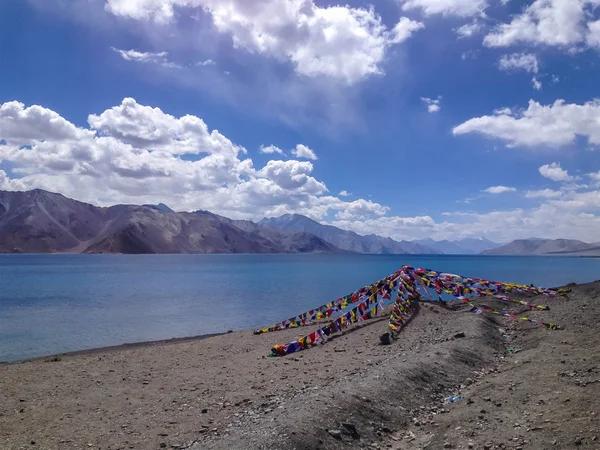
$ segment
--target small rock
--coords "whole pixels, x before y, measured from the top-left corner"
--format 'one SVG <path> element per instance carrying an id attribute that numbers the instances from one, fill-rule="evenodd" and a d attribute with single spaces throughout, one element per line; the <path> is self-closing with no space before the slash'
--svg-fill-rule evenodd
<path id="1" fill-rule="evenodd" d="M 460 332 L 456 334 L 453 336 L 456 338 L 463 338 L 465 337 L 465 333 L 464 332 Z"/>
<path id="2" fill-rule="evenodd" d="M 492 448 L 493 447 L 493 443 L 489 442 L 483 445 L 483 449 L 486 450 L 488 450 Z"/>
<path id="3" fill-rule="evenodd" d="M 201 413 L 205 414 L 208 413 L 208 409 L 206 408 L 205 408 L 201 410 Z"/>
<path id="4" fill-rule="evenodd" d="M 444 448 L 451 448 L 454 446 L 449 442 L 445 442 L 444 444 Z"/>
<path id="5" fill-rule="evenodd" d="M 583 438 L 582 437 L 578 437 L 577 440 L 576 438 L 574 443 L 577 447 L 578 446 L 582 445 L 583 441 Z"/>
<path id="6" fill-rule="evenodd" d="M 340 430 L 328 430 L 328 433 L 333 437 L 339 440 L 341 440 L 342 436 L 342 434 Z"/>
<path id="7" fill-rule="evenodd" d="M 360 439 L 360 436 L 357 430 L 355 425 L 350 423 L 341 423 L 342 426 L 348 433 L 353 439 Z"/>
<path id="8" fill-rule="evenodd" d="M 166 448 L 167 446 L 167 444 L 163 442 L 162 441 L 159 445 L 160 448 Z"/>

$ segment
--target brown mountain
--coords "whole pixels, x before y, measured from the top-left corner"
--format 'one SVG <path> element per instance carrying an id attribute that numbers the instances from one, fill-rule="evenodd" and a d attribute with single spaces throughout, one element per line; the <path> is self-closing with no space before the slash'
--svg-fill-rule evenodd
<path id="1" fill-rule="evenodd" d="M 204 211 L 189 213 L 175 213 L 166 207 L 126 205 L 118 205 L 106 208 L 98 207 L 67 198 L 62 195 L 39 190 L 24 192 L 12 192 L 0 191 L 0 253 L 285 253 L 308 252 L 336 252 L 341 250 L 309 233 L 295 233 L 273 232 L 247 221 L 235 221 Z"/>

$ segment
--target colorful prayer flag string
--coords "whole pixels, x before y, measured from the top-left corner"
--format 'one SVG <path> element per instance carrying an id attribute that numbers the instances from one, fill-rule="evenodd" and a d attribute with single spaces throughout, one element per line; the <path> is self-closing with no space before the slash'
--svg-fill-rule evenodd
<path id="1" fill-rule="evenodd" d="M 498 311 L 486 306 L 475 306 L 468 298 L 478 296 L 490 296 L 498 300 L 518 304 L 539 310 L 550 309 L 546 306 L 530 304 L 522 300 L 513 299 L 504 294 L 514 292 L 548 296 L 553 299 L 558 295 L 565 298 L 567 290 L 561 289 L 556 290 L 519 284 L 492 281 L 439 272 L 428 269 L 417 269 L 404 265 L 401 269 L 371 285 L 314 309 L 271 326 L 253 331 L 258 334 L 309 325 L 315 320 L 326 318 L 331 319 L 326 325 L 309 334 L 284 345 L 275 345 L 270 356 L 281 356 L 303 350 L 319 343 L 324 343 L 329 336 L 342 331 L 357 322 L 374 318 L 385 306 L 385 300 L 391 300 L 394 289 L 397 294 L 389 318 L 385 336 L 396 338 L 400 330 L 414 314 L 418 302 L 432 297 L 430 289 L 436 293 L 440 302 L 445 302 L 443 296 L 450 296 L 472 305 L 471 313 L 487 312 L 542 325 L 550 329 L 556 329 L 556 325 L 543 322 L 503 311 Z M 356 304 L 351 310 L 343 312 L 348 306 Z M 343 313 L 335 318 L 331 317 L 338 312 Z"/>
<path id="2" fill-rule="evenodd" d="M 314 320 L 329 319 L 335 314 L 344 310 L 350 305 L 363 301 L 368 297 L 379 294 L 383 295 L 384 287 L 394 282 L 398 275 L 392 274 L 370 285 L 313 309 L 307 311 L 275 324 L 254 331 L 254 335 L 282 330 L 286 329 L 312 325 Z"/>

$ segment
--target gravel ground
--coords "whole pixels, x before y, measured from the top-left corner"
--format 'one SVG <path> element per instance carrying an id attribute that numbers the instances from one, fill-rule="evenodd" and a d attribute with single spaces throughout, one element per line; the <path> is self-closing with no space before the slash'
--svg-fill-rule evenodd
<path id="1" fill-rule="evenodd" d="M 565 330 L 549 331 L 533 324 L 494 316 L 474 315 L 459 307 L 455 311 L 426 303 L 392 345 L 380 346 L 378 336 L 385 330 L 385 318 L 358 325 L 327 344 L 282 358 L 265 358 L 273 343 L 285 343 L 296 337 L 298 329 L 256 336 L 249 331 L 171 343 L 126 346 L 78 354 L 0 365 L 0 449 L 241 449 L 343 449 L 366 448 L 416 449 L 463 448 L 600 448 L 599 404 L 600 384 L 600 337 L 598 333 L 600 282 L 572 287 L 569 301 L 536 297 L 534 302 L 551 305 L 551 311 L 526 311 L 526 315 L 564 325 Z M 486 301 L 487 305 L 518 312 L 522 306 Z M 460 402 L 447 403 L 449 395 L 462 395 Z"/>

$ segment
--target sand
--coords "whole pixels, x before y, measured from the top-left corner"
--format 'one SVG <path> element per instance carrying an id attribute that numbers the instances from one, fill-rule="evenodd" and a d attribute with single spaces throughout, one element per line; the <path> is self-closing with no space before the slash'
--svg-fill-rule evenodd
<path id="1" fill-rule="evenodd" d="M 561 324 L 565 330 L 551 331 L 527 322 L 472 314 L 460 307 L 455 311 L 426 303 L 393 345 L 380 346 L 378 336 L 385 330 L 385 318 L 360 324 L 327 344 L 285 357 L 266 358 L 273 343 L 286 343 L 299 335 L 298 329 L 253 336 L 251 330 L 197 339 L 120 347 L 0 365 L 0 449 L 331 449 L 378 448 L 404 449 L 473 448 L 567 448 L 600 449 L 599 401 L 600 387 L 600 282 L 572 287 L 569 301 L 536 297 L 535 302 L 552 306 L 550 311 L 526 311 L 527 316 Z M 486 301 L 486 305 L 522 312 L 524 307 Z M 446 402 L 449 395 L 463 396 L 456 404 Z"/>

